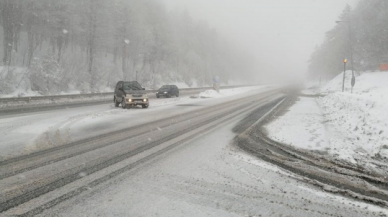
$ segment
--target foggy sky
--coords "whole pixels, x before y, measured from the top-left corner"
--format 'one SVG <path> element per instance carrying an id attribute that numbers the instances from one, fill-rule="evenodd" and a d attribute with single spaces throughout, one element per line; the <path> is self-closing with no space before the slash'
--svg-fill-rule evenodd
<path id="1" fill-rule="evenodd" d="M 247 49 L 255 55 L 256 61 L 260 72 L 284 78 L 287 77 L 302 77 L 307 71 L 307 62 L 310 55 L 316 46 L 322 44 L 324 37 L 324 33 L 331 29 L 344 8 L 348 4 L 354 7 L 359 0 L 161 0 L 167 4 L 168 10 L 187 10 L 194 19 L 199 20 L 205 20 L 220 33 L 232 41 Z"/>

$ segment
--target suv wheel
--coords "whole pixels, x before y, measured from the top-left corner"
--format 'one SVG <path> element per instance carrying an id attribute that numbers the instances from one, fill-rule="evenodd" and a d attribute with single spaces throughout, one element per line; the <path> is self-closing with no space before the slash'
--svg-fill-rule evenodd
<path id="1" fill-rule="evenodd" d="M 121 104 L 123 109 L 129 108 L 128 107 L 126 103 L 125 98 L 122 98 L 122 100 Z"/>
<path id="2" fill-rule="evenodd" d="M 116 97 L 114 97 L 114 103 L 115 107 L 119 107 L 119 104 L 121 103 L 117 102 Z"/>
<path id="3" fill-rule="evenodd" d="M 179 97 L 179 93 L 178 94 L 177 92 L 176 97 Z"/>
<path id="4" fill-rule="evenodd" d="M 150 106 L 148 105 L 142 105 L 142 108 L 148 108 Z"/>

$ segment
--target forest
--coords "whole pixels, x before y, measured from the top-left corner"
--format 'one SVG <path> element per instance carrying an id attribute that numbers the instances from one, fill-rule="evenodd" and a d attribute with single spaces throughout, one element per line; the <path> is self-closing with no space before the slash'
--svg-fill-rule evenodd
<path id="1" fill-rule="evenodd" d="M 330 79 L 341 73 L 344 69 L 344 65 L 343 60 L 348 58 L 347 69 L 351 69 L 353 64 L 354 72 L 375 71 L 379 69 L 380 64 L 388 64 L 388 1 L 384 0 L 361 0 L 353 10 L 348 4 L 339 17 L 336 26 L 326 33 L 325 40 L 320 46 L 317 46 L 309 61 L 309 74 L 311 78 L 320 79 Z"/>
<path id="2" fill-rule="evenodd" d="M 251 55 L 229 41 L 226 37 L 221 35 L 205 21 L 194 20 L 187 11 L 167 10 L 164 4 L 157 0 L 41 0 L 0 0 L 0 57 L 0 93 L 7 94 L 21 88 L 30 89 L 44 95 L 58 93 L 70 90 L 78 90 L 82 92 L 97 92 L 112 88 L 118 80 L 137 80 L 147 88 L 155 88 L 159 85 L 171 82 L 181 82 L 191 86 L 211 86 L 213 76 L 219 76 L 224 84 L 233 79 L 242 80 L 249 80 L 249 75 L 254 69 L 254 61 Z"/>

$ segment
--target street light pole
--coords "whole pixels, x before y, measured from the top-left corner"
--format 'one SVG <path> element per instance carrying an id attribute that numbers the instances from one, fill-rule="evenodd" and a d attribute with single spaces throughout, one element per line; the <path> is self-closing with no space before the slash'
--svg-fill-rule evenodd
<path id="1" fill-rule="evenodd" d="M 353 37 L 351 25 L 350 21 L 336 21 L 337 24 L 342 23 L 347 23 L 348 27 L 349 31 L 348 29 L 349 35 L 350 51 L 350 56 L 351 66 L 352 74 L 354 77 L 354 67 L 353 63 L 354 65 L 353 56 L 353 46 L 352 39 Z"/>
<path id="2" fill-rule="evenodd" d="M 354 67 L 353 63 L 354 65 L 353 56 L 353 50 L 352 35 L 351 23 L 349 22 L 348 21 L 349 32 L 350 48 L 350 53 L 351 63 L 352 77 L 354 77 Z"/>
<path id="3" fill-rule="evenodd" d="M 349 35 L 350 51 L 350 56 L 351 66 L 352 74 L 352 78 L 351 82 L 352 90 L 351 92 L 353 92 L 353 88 L 355 84 L 354 67 L 353 52 L 353 48 L 352 37 L 353 39 L 352 32 L 351 24 L 350 20 L 348 21 L 336 21 L 337 25 L 339 23 L 347 23 L 349 30 Z M 346 63 L 345 64 L 346 66 Z"/>

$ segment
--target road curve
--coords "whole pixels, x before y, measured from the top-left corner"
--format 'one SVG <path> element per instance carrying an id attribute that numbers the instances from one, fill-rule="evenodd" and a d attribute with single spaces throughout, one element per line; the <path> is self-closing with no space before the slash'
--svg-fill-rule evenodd
<path id="1" fill-rule="evenodd" d="M 257 157 L 270 163 L 281 167 L 305 178 L 304 180 L 322 188 L 326 191 L 336 193 L 371 203 L 377 204 L 384 207 L 388 207 L 388 178 L 383 174 L 374 173 L 365 169 L 353 165 L 349 165 L 318 153 L 297 149 L 291 146 L 279 143 L 268 138 L 263 127 L 280 113 L 284 112 L 288 109 L 288 105 L 293 103 L 294 97 L 287 97 L 283 104 L 279 106 L 244 131 L 238 132 L 239 134 L 234 140 L 234 144 L 243 150 Z"/>

